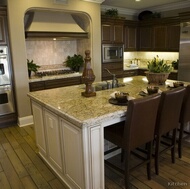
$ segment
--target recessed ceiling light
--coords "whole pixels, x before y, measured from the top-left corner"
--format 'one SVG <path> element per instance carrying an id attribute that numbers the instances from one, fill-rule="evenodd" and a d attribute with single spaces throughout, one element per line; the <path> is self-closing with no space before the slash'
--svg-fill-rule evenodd
<path id="1" fill-rule="evenodd" d="M 140 0 L 134 0 L 137 2 L 142 1 Z"/>

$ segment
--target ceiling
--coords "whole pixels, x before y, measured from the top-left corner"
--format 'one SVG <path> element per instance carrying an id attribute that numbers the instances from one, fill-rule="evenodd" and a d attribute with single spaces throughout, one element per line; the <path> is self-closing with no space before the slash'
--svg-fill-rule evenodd
<path id="1" fill-rule="evenodd" d="M 176 7 L 179 3 L 179 5 L 183 5 L 183 3 L 186 7 L 189 3 L 189 8 L 190 6 L 190 0 L 143 0 L 136 2 L 138 1 L 132 0 L 106 0 L 101 4 L 104 6 L 108 6 L 121 8 L 128 9 L 132 9 L 137 11 L 138 10 L 145 10 L 149 9 L 149 10 L 157 8 L 155 7 L 170 6 L 174 6 Z"/>

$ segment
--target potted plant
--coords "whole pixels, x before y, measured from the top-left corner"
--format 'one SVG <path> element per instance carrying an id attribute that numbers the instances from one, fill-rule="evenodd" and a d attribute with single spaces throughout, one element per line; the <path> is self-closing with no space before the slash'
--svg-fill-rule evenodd
<path id="1" fill-rule="evenodd" d="M 40 66 L 36 64 L 35 64 L 33 60 L 30 61 L 28 58 L 27 60 L 28 74 L 30 78 L 31 76 L 31 75 L 32 70 L 35 74 L 38 70 L 39 67 L 40 69 Z"/>
<path id="2" fill-rule="evenodd" d="M 66 62 L 66 66 L 69 67 L 74 71 L 78 72 L 81 66 L 83 66 L 84 62 L 83 56 L 81 55 L 74 54 L 74 56 L 68 56 Z"/>
<path id="3" fill-rule="evenodd" d="M 117 18 L 118 16 L 118 10 L 113 8 L 111 9 L 107 9 L 105 13 L 106 16 L 113 17 Z"/>
<path id="4" fill-rule="evenodd" d="M 156 84 L 160 85 L 164 84 L 168 77 L 170 73 L 173 69 L 172 65 L 166 63 L 163 59 L 159 59 L 158 55 L 155 57 L 150 61 L 148 61 L 147 65 L 148 71 L 146 73 L 147 78 L 150 84 Z"/>

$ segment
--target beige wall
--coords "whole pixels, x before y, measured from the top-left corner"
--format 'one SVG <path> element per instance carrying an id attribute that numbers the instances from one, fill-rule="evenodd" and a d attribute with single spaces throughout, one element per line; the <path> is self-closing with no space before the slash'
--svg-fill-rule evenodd
<path id="1" fill-rule="evenodd" d="M 84 12 L 88 15 L 91 22 L 91 33 L 90 37 L 92 46 L 90 47 L 92 60 L 92 67 L 96 76 L 97 80 L 100 80 L 101 76 L 101 48 L 100 15 L 100 4 L 92 3 L 87 2 L 79 0 L 69 0 L 67 5 L 59 4 L 55 4 L 53 0 L 11 0 L 7 0 L 8 8 L 8 17 L 9 31 L 12 57 L 14 73 L 15 78 L 16 98 L 18 114 L 18 124 L 23 125 L 28 123 L 30 118 L 31 112 L 30 103 L 27 94 L 29 92 L 28 81 L 28 77 L 26 61 L 26 50 L 24 32 L 24 16 L 25 12 L 31 8 L 61 10 L 77 11 Z"/>

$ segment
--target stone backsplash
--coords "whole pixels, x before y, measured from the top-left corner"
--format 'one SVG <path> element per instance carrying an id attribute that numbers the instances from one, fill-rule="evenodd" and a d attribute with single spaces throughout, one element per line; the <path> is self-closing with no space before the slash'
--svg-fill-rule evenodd
<path id="1" fill-rule="evenodd" d="M 85 40 L 80 40 L 52 41 L 45 41 L 41 40 L 37 41 L 38 40 L 30 41 L 26 41 L 26 49 L 27 59 L 32 60 L 34 60 L 34 63 L 41 66 L 41 69 L 54 69 L 59 68 L 63 63 L 63 67 L 68 55 L 69 56 L 73 56 L 75 54 L 81 54 L 84 58 L 84 53 L 87 48 L 88 50 L 89 45 L 89 41 L 84 39 Z"/>

